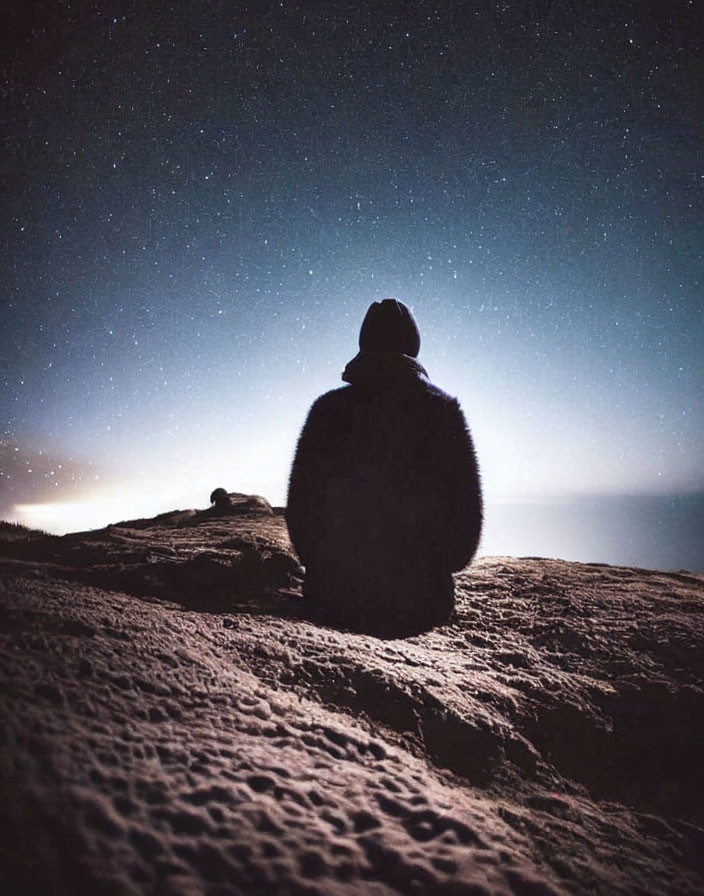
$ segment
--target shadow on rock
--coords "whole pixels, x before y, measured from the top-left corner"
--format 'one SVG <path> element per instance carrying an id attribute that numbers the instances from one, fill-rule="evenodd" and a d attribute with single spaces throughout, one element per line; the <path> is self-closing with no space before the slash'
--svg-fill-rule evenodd
<path id="1" fill-rule="evenodd" d="M 199 552 L 186 559 L 177 558 L 137 564 L 124 567 L 100 567 L 86 570 L 83 580 L 108 590 L 116 590 L 142 597 L 156 597 L 176 602 L 191 610 L 210 612 L 228 612 L 245 605 L 249 611 L 258 607 L 264 612 L 271 612 L 273 606 L 292 609 L 300 602 L 299 580 L 300 568 L 294 557 L 282 550 L 260 548 L 242 544 L 238 550 L 226 553 L 214 551 Z"/>

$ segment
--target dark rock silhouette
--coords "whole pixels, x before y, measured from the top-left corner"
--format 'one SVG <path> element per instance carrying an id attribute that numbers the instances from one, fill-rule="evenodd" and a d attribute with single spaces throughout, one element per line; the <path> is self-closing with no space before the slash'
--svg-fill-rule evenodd
<path id="1" fill-rule="evenodd" d="M 313 404 L 302 431 L 291 471 L 286 518 L 293 545 L 306 570 L 305 595 L 320 619 L 348 628 L 388 638 L 420 633 L 446 621 L 455 605 L 451 573 L 469 564 L 478 546 L 482 522 L 482 503 L 479 473 L 471 436 L 458 402 L 429 382 L 425 369 L 414 359 L 420 348 L 420 335 L 408 307 L 393 299 L 371 305 L 360 330 L 360 352 L 346 367 L 342 377 L 349 385 L 323 395 Z"/>
<path id="2" fill-rule="evenodd" d="M 216 515 L 236 515 L 259 514 L 272 515 L 274 511 L 268 501 L 260 496 L 253 496 L 235 492 L 229 493 L 223 488 L 217 488 L 211 493 L 210 500 L 213 506 L 203 511 L 197 512 L 195 519 L 196 523 L 207 516 Z"/>
<path id="3" fill-rule="evenodd" d="M 217 894 L 221 896 L 391 893 L 418 894 L 687 896 L 704 893 L 704 781 L 700 770 L 704 737 L 704 576 L 535 559 L 482 558 L 456 576 L 456 610 L 450 623 L 413 638 L 392 641 L 321 627 L 301 616 L 300 577 L 282 516 L 241 494 L 232 500 L 241 512 L 221 516 L 188 510 L 58 538 L 0 524 L 0 892 L 10 894 Z"/>
<path id="4" fill-rule="evenodd" d="M 231 502 L 230 497 L 225 489 L 221 487 L 214 489 L 210 496 L 210 503 L 214 505 L 216 509 L 221 510 L 226 509 L 231 507 Z"/>

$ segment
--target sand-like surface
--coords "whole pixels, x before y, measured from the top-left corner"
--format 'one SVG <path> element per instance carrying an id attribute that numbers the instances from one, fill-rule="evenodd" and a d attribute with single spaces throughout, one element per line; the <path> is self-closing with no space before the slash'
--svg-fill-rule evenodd
<path id="1" fill-rule="evenodd" d="M 412 639 L 387 641 L 322 627 L 307 619 L 283 519 L 262 501 L 238 499 L 230 516 L 185 511 L 58 539 L 5 527 L 0 534 L 0 768 L 2 828 L 0 891 L 5 894 L 209 894 L 369 895 L 624 894 L 691 896 L 704 891 L 704 576 L 535 559 L 485 558 L 457 576 L 457 614 L 448 626 Z"/>

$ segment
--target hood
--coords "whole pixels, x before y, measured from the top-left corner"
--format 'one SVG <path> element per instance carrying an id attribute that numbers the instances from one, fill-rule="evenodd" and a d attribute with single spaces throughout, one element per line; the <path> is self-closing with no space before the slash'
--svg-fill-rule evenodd
<path id="1" fill-rule="evenodd" d="M 342 374 L 342 380 L 353 385 L 384 386 L 411 382 L 420 379 L 428 380 L 428 375 L 424 367 L 414 358 L 398 352 L 360 351 L 346 366 Z"/>

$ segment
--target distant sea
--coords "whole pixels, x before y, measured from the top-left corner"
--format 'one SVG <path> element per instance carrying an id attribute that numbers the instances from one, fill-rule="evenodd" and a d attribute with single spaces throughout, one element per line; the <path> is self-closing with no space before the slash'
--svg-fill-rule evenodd
<path id="1" fill-rule="evenodd" d="M 485 528 L 480 554 L 489 555 L 538 556 L 617 565 L 704 573 L 704 493 L 669 496 L 624 496 L 578 497 L 561 499 L 487 503 Z"/>

